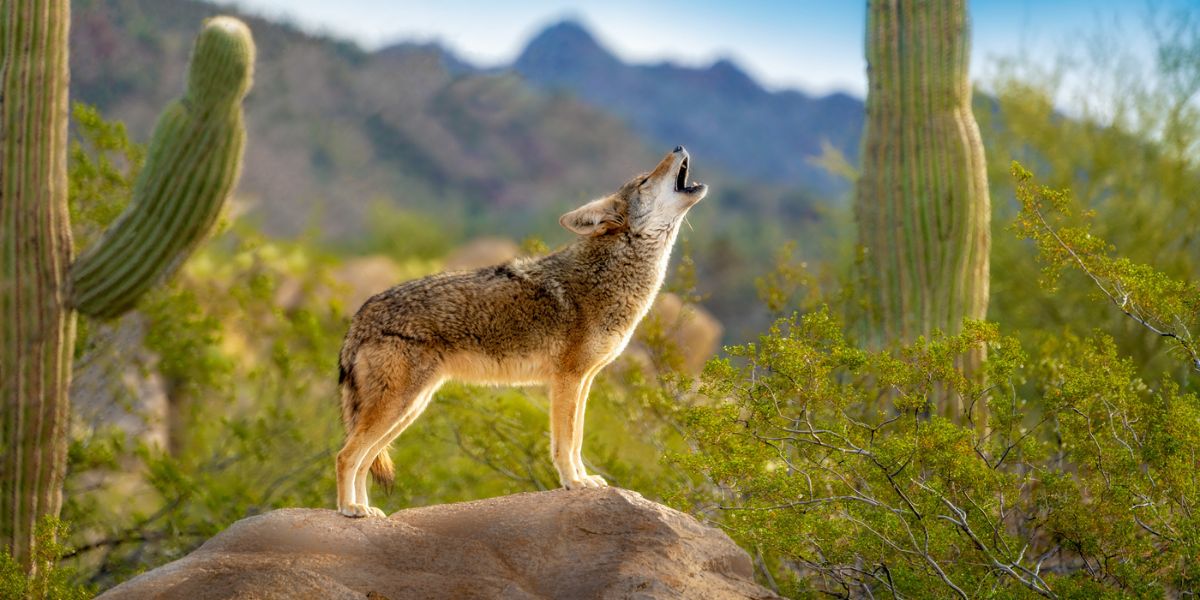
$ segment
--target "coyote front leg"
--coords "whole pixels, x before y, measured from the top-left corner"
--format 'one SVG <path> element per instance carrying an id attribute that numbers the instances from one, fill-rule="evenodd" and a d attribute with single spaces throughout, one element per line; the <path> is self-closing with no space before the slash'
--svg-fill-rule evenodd
<path id="1" fill-rule="evenodd" d="M 572 430 L 571 453 L 571 458 L 579 474 L 585 479 L 591 481 L 599 487 L 604 487 L 608 485 L 604 478 L 598 475 L 587 475 L 582 458 L 582 447 L 584 436 L 584 426 L 587 401 L 594 378 L 603 366 L 596 368 L 584 377 L 575 411 L 574 426 Z"/>
<path id="2" fill-rule="evenodd" d="M 577 465 L 574 456 L 575 438 L 582 435 L 582 417 L 579 408 L 586 390 L 586 377 L 577 375 L 557 377 L 550 386 L 550 414 L 551 456 L 563 486 L 568 489 L 605 486 L 604 479 L 588 477 L 581 464 Z"/>

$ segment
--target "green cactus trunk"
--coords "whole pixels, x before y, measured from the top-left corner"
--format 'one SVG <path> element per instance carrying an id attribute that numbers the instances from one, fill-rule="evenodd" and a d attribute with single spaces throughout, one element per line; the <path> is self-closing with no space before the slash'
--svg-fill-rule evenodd
<path id="1" fill-rule="evenodd" d="M 67 62 L 68 0 L 4 0 L 0 17 L 0 50 L 3 54 L 0 105 L 0 150 L 3 154 L 0 176 L 0 387 L 3 391 L 0 413 L 0 537 L 19 560 L 27 561 L 31 553 L 34 523 L 43 515 L 57 515 L 61 505 L 61 482 L 65 468 L 67 404 L 75 316 L 63 303 L 72 250 L 67 203 L 68 66 Z"/>
<path id="2" fill-rule="evenodd" d="M 68 395 L 76 308 L 88 315 L 111 318 L 133 306 L 139 295 L 177 266 L 213 226 L 239 174 L 245 138 L 240 103 L 251 85 L 254 45 L 245 24 L 223 16 L 208 20 L 195 42 L 186 95 L 166 108 L 154 132 L 147 159 L 128 209 L 94 247 L 73 265 L 67 198 L 68 0 L 0 0 L 0 93 L 0 275 L 0 441 L 0 551 L 8 551 L 30 569 L 34 552 L 34 527 L 41 517 L 58 515 L 65 467 L 69 408 Z"/>
<path id="3" fill-rule="evenodd" d="M 964 318 L 981 319 L 986 315 L 989 283 L 990 209 L 984 152 L 978 127 L 971 110 L 971 88 L 968 76 L 969 40 L 966 0 L 869 0 L 866 39 L 869 87 L 860 179 L 857 186 L 856 217 L 863 258 L 869 337 L 882 344 L 894 340 L 910 341 L 935 330 L 957 333 Z M 964 409 L 948 397 L 941 399 L 943 414 L 962 421 Z"/>

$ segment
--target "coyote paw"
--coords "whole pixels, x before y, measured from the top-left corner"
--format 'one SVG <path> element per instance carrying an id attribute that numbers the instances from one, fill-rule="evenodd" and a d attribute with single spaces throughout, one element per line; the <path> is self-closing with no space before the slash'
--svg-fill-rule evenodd
<path id="1" fill-rule="evenodd" d="M 607 482 L 601 477 L 597 475 L 586 475 L 579 479 L 564 481 L 563 487 L 570 490 L 607 487 Z"/>
<path id="2" fill-rule="evenodd" d="M 383 511 L 377 508 L 362 504 L 354 503 L 339 508 L 338 512 L 344 516 L 354 518 L 358 518 L 370 516 L 375 517 L 384 517 L 387 515 Z"/>

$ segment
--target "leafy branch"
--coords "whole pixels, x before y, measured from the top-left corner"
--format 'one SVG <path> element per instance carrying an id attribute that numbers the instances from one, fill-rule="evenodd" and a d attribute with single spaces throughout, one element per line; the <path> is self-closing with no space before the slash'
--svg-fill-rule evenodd
<path id="1" fill-rule="evenodd" d="M 1125 315 L 1150 332 L 1172 341 L 1176 350 L 1185 356 L 1195 370 L 1200 371 L 1200 347 L 1191 332 L 1200 309 L 1200 288 L 1193 284 L 1172 278 L 1148 266 L 1112 255 L 1113 247 L 1091 232 L 1090 213 L 1075 214 L 1068 191 L 1054 189 L 1036 184 L 1031 173 L 1014 160 L 1011 172 L 1017 182 L 1016 196 L 1022 208 L 1014 226 L 1020 237 L 1034 241 L 1039 251 L 1039 259 L 1045 263 L 1043 275 L 1047 283 L 1053 284 L 1065 268 L 1073 267 L 1088 277 L 1103 296 Z M 1071 220 L 1082 220 L 1079 224 L 1071 224 Z"/>

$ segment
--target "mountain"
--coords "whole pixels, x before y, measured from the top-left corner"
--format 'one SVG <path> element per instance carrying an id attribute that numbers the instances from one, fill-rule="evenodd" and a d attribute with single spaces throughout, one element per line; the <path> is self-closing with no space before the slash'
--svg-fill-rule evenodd
<path id="1" fill-rule="evenodd" d="M 847 184 L 807 160 L 822 153 L 823 141 L 855 161 L 862 131 L 864 110 L 863 101 L 841 93 L 816 98 L 796 91 L 768 92 L 730 60 L 720 60 L 705 68 L 689 68 L 672 64 L 628 65 L 599 44 L 580 24 L 568 21 L 548 27 L 532 39 L 512 67 L 527 80 L 544 89 L 569 91 L 588 103 L 623 118 L 637 134 L 659 145 L 681 144 L 738 175 L 762 181 L 811 188 L 827 194 L 845 191 Z"/>
<path id="2" fill-rule="evenodd" d="M 382 203 L 487 225 L 510 235 L 532 234 L 531 215 L 548 213 L 544 221 L 555 226 L 559 212 L 619 185 L 652 163 L 657 155 L 616 118 L 562 94 L 541 93 L 513 74 L 479 74 L 435 45 L 402 45 L 371 54 L 343 41 L 307 34 L 287 26 L 243 15 L 253 31 L 259 50 L 253 89 L 246 103 L 249 145 L 238 198 L 269 233 L 292 236 L 318 224 L 322 235 L 337 240 L 361 234 L 373 204 Z M 94 0 L 73 5 L 71 36 L 72 99 L 97 105 L 105 116 L 126 122 L 133 139 L 146 140 L 162 106 L 181 92 L 192 38 L 204 18 L 230 9 L 190 0 Z"/>

